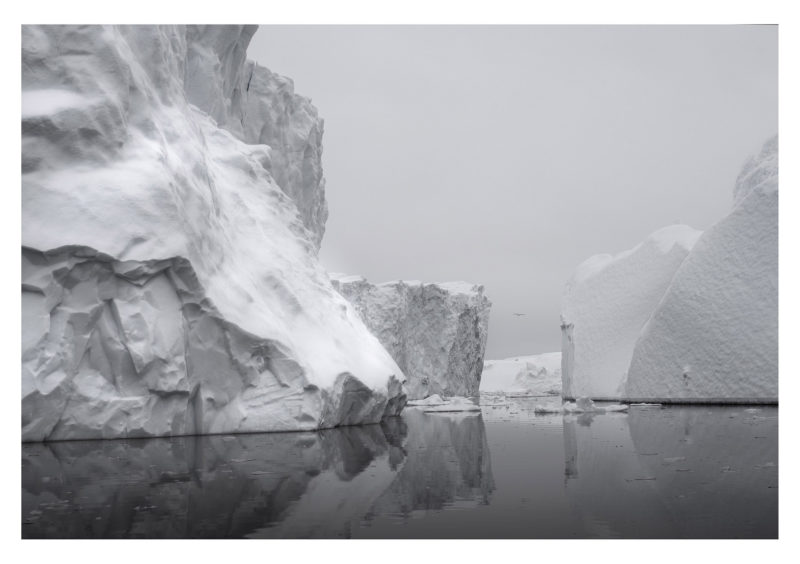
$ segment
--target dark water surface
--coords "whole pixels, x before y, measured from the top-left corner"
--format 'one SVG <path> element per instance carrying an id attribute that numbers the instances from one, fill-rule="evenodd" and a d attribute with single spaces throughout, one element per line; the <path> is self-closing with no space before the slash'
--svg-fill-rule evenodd
<path id="1" fill-rule="evenodd" d="M 22 446 L 22 536 L 26 538 L 310 538 L 778 538 L 778 409 L 698 406 L 653 408 L 632 407 L 630 413 L 589 416 L 533 415 L 533 405 L 542 400 L 485 398 L 482 415 L 428 414 L 413 409 L 380 425 L 342 428 L 318 432 L 28 444 Z"/>

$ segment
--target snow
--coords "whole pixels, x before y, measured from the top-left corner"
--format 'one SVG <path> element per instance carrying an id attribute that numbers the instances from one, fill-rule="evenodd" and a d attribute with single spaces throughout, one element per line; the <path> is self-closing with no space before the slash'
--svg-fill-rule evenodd
<path id="1" fill-rule="evenodd" d="M 408 407 L 412 407 L 444 405 L 447 401 L 438 394 L 434 394 L 426 398 L 415 400 L 410 400 L 406 403 Z"/>
<path id="2" fill-rule="evenodd" d="M 23 264 L 22 437 L 31 440 L 313 429 L 348 423 L 368 423 L 398 412 L 403 406 L 402 371 L 343 298 L 332 287 L 316 255 L 327 215 L 320 161 L 322 122 L 308 100 L 294 94 L 291 82 L 243 60 L 253 26 L 23 26 L 22 31 L 22 246 Z"/>
<path id="3" fill-rule="evenodd" d="M 52 89 L 31 90 L 26 93 L 22 100 L 21 114 L 23 119 L 28 118 L 53 114 L 67 110 L 70 108 L 91 105 L 91 100 L 74 92 L 67 90 L 51 88 Z"/>
<path id="4" fill-rule="evenodd" d="M 734 193 L 734 207 L 730 214 L 704 233 L 675 275 L 662 300 L 641 333 L 632 356 L 626 390 L 627 398 L 646 401 L 690 401 L 776 403 L 778 398 L 778 142 L 776 137 L 767 142 L 757 158 L 748 162 L 737 181 Z"/>
<path id="5" fill-rule="evenodd" d="M 491 304 L 484 294 L 483 286 L 464 282 L 438 284 L 400 281 L 372 284 L 362 277 L 331 274 L 334 287 L 355 306 L 367 326 L 386 348 L 408 378 L 407 391 L 409 400 L 421 399 L 434 394 L 445 396 L 474 396 L 478 393 L 488 330 L 488 320 Z"/>
<path id="6" fill-rule="evenodd" d="M 410 400 L 407 405 L 407 408 L 414 409 L 420 409 L 427 413 L 432 413 L 441 412 L 445 413 L 452 412 L 471 412 L 475 411 L 479 412 L 481 407 L 468 398 L 460 397 L 441 398 L 437 393 L 422 400 Z"/>
<path id="7" fill-rule="evenodd" d="M 561 391 L 561 352 L 516 357 L 500 360 L 485 360 L 480 386 L 480 393 L 496 393 L 500 392 L 518 395 L 559 395 Z"/>
<path id="8" fill-rule="evenodd" d="M 536 405 L 533 411 L 537 414 L 592 414 L 615 413 L 624 412 L 628 411 L 628 405 L 622 404 L 612 404 L 596 405 L 590 398 L 582 397 L 573 402 L 564 402 L 561 406 L 543 405 Z"/>
<path id="9" fill-rule="evenodd" d="M 566 399 L 584 396 L 596 399 L 620 399 L 634 346 L 641 330 L 662 298 L 674 274 L 701 233 L 685 225 L 673 225 L 655 232 L 634 248 L 616 255 L 599 255 L 592 257 L 580 265 L 566 285 L 562 303 L 562 395 Z"/>

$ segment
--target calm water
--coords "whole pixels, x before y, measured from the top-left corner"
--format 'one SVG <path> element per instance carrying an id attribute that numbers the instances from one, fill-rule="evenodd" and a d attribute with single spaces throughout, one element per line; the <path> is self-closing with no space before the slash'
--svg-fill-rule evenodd
<path id="1" fill-rule="evenodd" d="M 630 413 L 589 416 L 536 416 L 531 408 L 542 399 L 484 398 L 482 415 L 428 414 L 412 410 L 381 425 L 343 428 L 321 432 L 80 442 L 22 445 L 22 536 L 32 538 L 195 538 L 199 537 L 302 538 L 314 537 L 383 538 L 685 538 L 778 537 L 778 408 L 708 407 L 631 408 Z"/>

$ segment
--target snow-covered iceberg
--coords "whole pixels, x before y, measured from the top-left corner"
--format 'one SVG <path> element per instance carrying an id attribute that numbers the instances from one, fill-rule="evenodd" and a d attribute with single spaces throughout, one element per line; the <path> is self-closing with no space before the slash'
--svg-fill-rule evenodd
<path id="1" fill-rule="evenodd" d="M 322 123 L 310 101 L 293 93 L 292 82 L 244 59 L 254 26 L 22 26 L 22 439 L 37 440 L 310 429 L 356 423 L 372 423 L 403 408 L 403 373 L 344 298 L 333 289 L 316 256 L 327 213 L 320 164 Z"/>
<path id="2" fill-rule="evenodd" d="M 766 143 L 758 156 L 747 163 L 737 180 L 734 192 L 734 207 L 730 214 L 703 234 L 676 273 L 663 298 L 640 335 L 633 352 L 625 393 L 628 398 L 647 401 L 679 401 L 776 403 L 778 399 L 778 139 L 774 137 Z"/>
<path id="3" fill-rule="evenodd" d="M 396 281 L 373 285 L 362 277 L 330 274 L 334 287 L 355 306 L 366 324 L 394 358 L 408 379 L 406 386 L 409 399 L 421 399 L 434 394 L 445 396 L 476 396 L 479 389 L 488 329 L 488 322 L 491 303 L 484 294 L 483 286 L 462 282 L 429 284 L 413 281 Z"/>
<path id="4" fill-rule="evenodd" d="M 561 352 L 516 357 L 500 360 L 485 360 L 480 385 L 480 393 L 503 393 L 515 395 L 559 395 L 561 391 Z"/>
<path id="5" fill-rule="evenodd" d="M 634 347 L 641 330 L 662 298 L 675 273 L 688 254 L 701 233 L 685 225 L 673 225 L 655 232 L 634 248 L 616 255 L 597 255 L 580 264 L 566 286 L 562 303 L 562 394 L 565 399 L 588 397 L 596 399 L 619 399 L 623 394 L 623 388 Z"/>

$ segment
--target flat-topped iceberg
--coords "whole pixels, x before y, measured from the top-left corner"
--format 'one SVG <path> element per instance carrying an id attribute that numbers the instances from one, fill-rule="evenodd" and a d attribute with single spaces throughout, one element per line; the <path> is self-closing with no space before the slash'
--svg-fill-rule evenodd
<path id="1" fill-rule="evenodd" d="M 406 385 L 409 400 L 422 399 L 434 394 L 445 396 L 474 396 L 478 394 L 488 331 L 488 320 L 491 303 L 484 294 L 483 286 L 464 282 L 434 283 L 425 284 L 417 281 L 396 281 L 373 285 L 362 277 L 331 274 L 333 284 L 357 309 L 367 326 L 387 349 L 408 379 Z"/>

